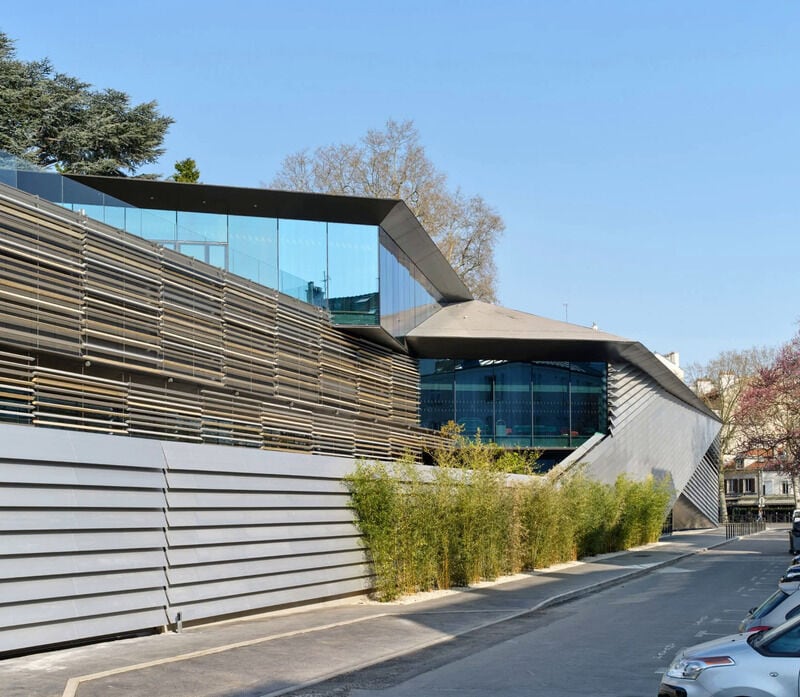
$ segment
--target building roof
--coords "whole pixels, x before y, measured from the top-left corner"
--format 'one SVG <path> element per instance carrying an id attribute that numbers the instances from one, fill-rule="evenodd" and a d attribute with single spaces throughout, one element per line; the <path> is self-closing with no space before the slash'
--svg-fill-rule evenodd
<path id="1" fill-rule="evenodd" d="M 718 417 L 654 354 L 639 342 L 597 330 L 473 300 L 446 306 L 411 331 L 405 338 L 408 349 L 414 356 L 430 358 L 493 359 L 516 361 L 593 361 L 630 363 L 649 375 L 670 394 L 718 421 Z"/>

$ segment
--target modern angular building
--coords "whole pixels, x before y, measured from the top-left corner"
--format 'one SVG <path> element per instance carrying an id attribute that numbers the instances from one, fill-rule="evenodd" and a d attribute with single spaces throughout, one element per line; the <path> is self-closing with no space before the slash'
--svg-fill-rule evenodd
<path id="1" fill-rule="evenodd" d="M 10 543 L 0 555 L 0 652 L 100 635 L 200 619 L 361 592 L 371 583 L 340 481 L 357 458 L 393 459 L 410 450 L 420 458 L 449 420 L 507 447 L 539 450 L 548 465 L 585 463 L 590 473 L 607 482 L 621 474 L 670 476 L 675 487 L 674 526 L 709 526 L 717 523 L 716 416 L 651 352 L 637 341 L 476 301 L 403 202 L 120 178 L 68 176 L 34 170 L 7 156 L 0 159 L 0 521 Z"/>

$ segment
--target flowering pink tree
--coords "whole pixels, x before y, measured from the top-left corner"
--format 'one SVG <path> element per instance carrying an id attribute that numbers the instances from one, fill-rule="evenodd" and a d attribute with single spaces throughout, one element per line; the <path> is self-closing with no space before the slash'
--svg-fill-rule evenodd
<path id="1" fill-rule="evenodd" d="M 745 449 L 750 452 L 756 450 L 767 458 L 768 463 L 792 479 L 796 506 L 799 507 L 798 482 L 800 475 L 800 332 L 792 340 L 780 349 L 774 361 L 767 367 L 760 370 L 748 386 L 740 401 L 736 419 L 744 436 Z"/>

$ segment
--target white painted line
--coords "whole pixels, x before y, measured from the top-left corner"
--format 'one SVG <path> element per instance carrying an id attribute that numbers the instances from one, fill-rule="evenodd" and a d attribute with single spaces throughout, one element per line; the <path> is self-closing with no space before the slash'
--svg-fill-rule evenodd
<path id="1" fill-rule="evenodd" d="M 380 613 L 375 615 L 299 630 L 248 640 L 165 658 L 117 668 L 92 674 L 70 678 L 61 697 L 75 697 L 78 688 L 83 683 L 115 675 L 167 664 L 185 661 L 195 658 L 221 653 L 231 650 L 255 645 L 271 641 L 354 624 L 364 621 L 393 615 L 393 613 Z"/>

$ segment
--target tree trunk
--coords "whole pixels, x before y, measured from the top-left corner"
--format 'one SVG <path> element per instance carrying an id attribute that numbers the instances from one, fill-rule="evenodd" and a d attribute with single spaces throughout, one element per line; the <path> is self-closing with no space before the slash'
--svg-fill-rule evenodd
<path id="1" fill-rule="evenodd" d="M 718 486 L 719 498 L 720 518 L 720 522 L 723 526 L 729 522 L 727 507 L 727 501 L 725 489 L 725 483 L 724 472 L 721 461 L 718 467 Z"/>

